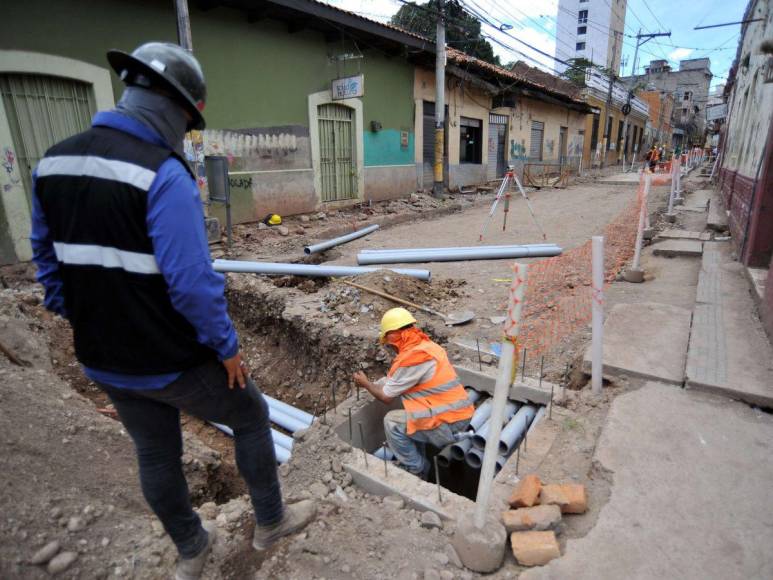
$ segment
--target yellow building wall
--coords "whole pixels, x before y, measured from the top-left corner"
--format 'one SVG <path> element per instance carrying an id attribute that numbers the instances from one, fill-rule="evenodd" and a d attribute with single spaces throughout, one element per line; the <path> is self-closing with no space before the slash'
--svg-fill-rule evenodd
<path id="1" fill-rule="evenodd" d="M 604 165 L 612 165 L 623 162 L 623 151 L 617 149 L 617 141 L 618 123 L 626 118 L 620 110 L 612 106 L 610 112 L 612 119 L 612 125 L 610 136 L 614 149 L 610 148 L 605 154 Z M 591 150 L 592 129 L 594 116 L 590 113 L 585 120 L 585 141 L 583 149 L 583 168 L 587 169 L 593 166 L 598 166 L 601 159 L 596 157 L 596 151 Z M 590 106 L 600 109 L 598 135 L 598 147 L 603 158 L 606 147 L 604 139 L 606 133 L 606 119 L 607 115 L 606 102 L 589 94 L 586 101 Z M 638 142 L 646 124 L 646 119 L 633 113 L 628 116 L 628 123 L 631 127 L 631 139 L 633 139 L 633 127 L 638 127 L 636 142 L 629 145 L 629 152 L 626 156 L 626 164 L 631 162 L 630 153 Z M 641 159 L 648 146 L 647 142 L 642 142 L 642 146 L 637 153 L 637 160 Z M 621 144 L 621 150 L 625 142 L 625 132 Z"/>

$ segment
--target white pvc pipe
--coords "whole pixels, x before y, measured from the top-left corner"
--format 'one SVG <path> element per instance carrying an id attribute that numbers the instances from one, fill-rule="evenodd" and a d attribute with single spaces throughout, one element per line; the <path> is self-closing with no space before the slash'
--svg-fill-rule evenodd
<path id="1" fill-rule="evenodd" d="M 218 272 L 251 273 L 265 275 L 289 275 L 315 277 L 343 277 L 366 274 L 379 271 L 379 268 L 319 265 L 295 264 L 262 262 L 239 261 L 218 259 L 213 262 L 213 269 Z M 429 270 L 415 269 L 387 268 L 389 270 L 425 281 L 429 281 L 431 277 Z"/>
<path id="2" fill-rule="evenodd" d="M 344 244 L 365 236 L 375 231 L 381 227 L 377 224 L 375 224 L 343 236 L 342 236 L 320 243 L 304 247 L 304 252 L 308 255 L 324 251 L 339 245 Z"/>
<path id="3" fill-rule="evenodd" d="M 651 174 L 645 174 L 644 179 L 643 198 L 640 212 L 632 266 L 633 270 L 640 270 L 640 260 L 643 241 L 643 231 L 645 227 L 646 217 L 648 210 L 647 206 L 648 202 L 648 197 L 651 185 Z"/>
<path id="4" fill-rule="evenodd" d="M 292 433 L 307 428 L 309 425 L 296 418 L 281 412 L 275 408 L 269 407 L 269 417 L 272 422 Z"/>
<path id="5" fill-rule="evenodd" d="M 479 400 L 482 396 L 480 392 L 470 387 L 466 387 L 465 390 L 467 394 L 467 397 L 471 404 L 473 404 Z"/>
<path id="6" fill-rule="evenodd" d="M 493 397 L 490 432 L 486 443 L 477 492 L 474 520 L 475 526 L 480 530 L 485 525 L 492 483 L 495 473 L 499 439 L 503 422 L 509 389 L 514 378 L 515 362 L 515 343 L 519 333 L 528 270 L 527 266 L 516 263 L 513 268 L 514 272 L 513 282 L 509 294 L 507 314 L 508 318 L 505 324 L 505 338 L 502 342 L 502 348 Z"/>
<path id="7" fill-rule="evenodd" d="M 603 366 L 603 295 L 604 273 L 604 236 L 593 236 L 592 241 L 592 349 L 592 392 L 596 395 L 601 394 Z"/>
<path id="8" fill-rule="evenodd" d="M 285 463 L 290 460 L 291 452 L 292 439 L 283 434 L 273 429 L 272 428 L 271 433 L 274 444 L 275 455 L 278 463 Z M 210 422 L 214 427 L 232 437 L 234 436 L 233 431 L 231 428 L 225 425 L 213 422 Z M 282 445 L 284 438 L 290 439 L 290 447 L 286 447 Z"/>
<path id="9" fill-rule="evenodd" d="M 409 253 L 421 252 L 422 253 L 436 252 L 440 253 L 455 252 L 477 252 L 483 249 L 491 250 L 508 249 L 515 247 L 511 244 L 509 245 L 486 245 L 467 247 L 442 247 L 420 248 L 406 248 L 384 249 L 363 249 L 358 253 L 367 254 L 376 254 Z M 544 247 L 549 248 L 559 247 L 554 243 L 539 243 L 535 244 L 530 244 L 529 247 L 534 248 Z"/>
<path id="10" fill-rule="evenodd" d="M 308 426 L 312 423 L 314 419 L 313 415 L 286 403 L 265 394 L 263 396 L 270 408 L 274 408 L 284 414 L 295 418 L 303 422 Z"/>
<path id="11" fill-rule="evenodd" d="M 667 207 L 667 213 L 670 214 L 673 212 L 673 208 L 676 188 L 676 175 L 674 171 L 674 163 L 672 160 L 672 169 L 671 176 L 670 189 Z"/>
<path id="12" fill-rule="evenodd" d="M 490 249 L 484 246 L 457 248 L 447 252 L 423 251 L 384 253 L 359 253 L 357 257 L 358 263 L 362 265 L 398 263 L 412 263 L 462 261 L 507 259 L 537 257 L 550 257 L 560 255 L 563 249 L 558 246 L 547 246 L 515 245 L 507 248 Z"/>

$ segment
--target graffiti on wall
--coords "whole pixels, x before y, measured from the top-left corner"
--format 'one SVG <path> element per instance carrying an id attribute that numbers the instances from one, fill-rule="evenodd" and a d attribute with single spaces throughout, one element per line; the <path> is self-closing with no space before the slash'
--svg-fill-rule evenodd
<path id="1" fill-rule="evenodd" d="M 13 187 L 21 183 L 21 179 L 16 170 L 16 163 L 15 165 L 16 158 L 13 150 L 9 147 L 5 147 L 3 151 L 2 159 L 0 162 L 6 174 L 7 182 L 3 184 L 3 191 L 6 192 L 10 191 Z"/>
<path id="2" fill-rule="evenodd" d="M 555 142 L 553 139 L 549 139 L 545 141 L 545 153 L 547 157 L 552 158 L 554 151 L 555 146 Z"/>
<path id="3" fill-rule="evenodd" d="M 578 135 L 572 138 L 568 146 L 568 156 L 578 156 L 582 155 L 582 151 L 584 143 L 584 139 L 582 135 Z"/>
<path id="4" fill-rule="evenodd" d="M 510 156 L 511 160 L 526 160 L 527 156 L 526 152 L 525 141 L 523 138 L 520 143 L 519 143 L 511 139 L 510 144 Z"/>
<path id="5" fill-rule="evenodd" d="M 218 130 L 205 132 L 205 151 L 207 155 L 225 155 L 229 157 L 259 157 L 265 159 L 269 159 L 289 156 L 299 151 L 297 135 L 287 133 L 271 134 L 260 133 L 254 134 Z"/>

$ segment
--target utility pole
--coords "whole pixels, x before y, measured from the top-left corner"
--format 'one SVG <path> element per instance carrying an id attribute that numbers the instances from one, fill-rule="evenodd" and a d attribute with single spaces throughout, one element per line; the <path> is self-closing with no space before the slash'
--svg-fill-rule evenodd
<path id="1" fill-rule="evenodd" d="M 187 0 L 174 0 L 177 19 L 177 26 L 178 42 L 181 47 L 191 52 L 193 51 L 192 44 L 192 37 L 190 23 L 190 19 Z"/>
<path id="2" fill-rule="evenodd" d="M 603 169 L 606 164 L 606 159 L 608 146 L 608 140 L 612 137 L 611 132 L 611 117 L 610 112 L 612 101 L 612 94 L 614 82 L 616 75 L 616 71 L 610 71 L 605 111 L 604 130 L 602 141 L 602 149 L 600 161 L 600 168 Z M 619 32 L 613 30 L 613 44 L 612 55 L 616 55 L 617 40 Z"/>
<path id="3" fill-rule="evenodd" d="M 625 109 L 623 112 L 624 116 L 624 127 L 623 132 L 626 136 L 628 127 L 628 116 L 630 113 L 631 107 L 630 103 L 631 99 L 631 93 L 636 83 L 635 76 L 636 78 L 637 63 L 639 47 L 653 38 L 664 36 L 671 37 L 671 32 L 662 32 L 642 34 L 641 29 L 640 28 L 635 38 L 637 39 L 631 70 L 631 86 L 626 88 L 628 92 Z"/>
<path id="4" fill-rule="evenodd" d="M 436 79 L 434 154 L 434 171 L 433 196 L 440 197 L 443 193 L 444 172 L 443 161 L 444 150 L 445 98 L 445 68 L 446 60 L 444 8 L 444 0 L 439 0 L 436 33 L 436 69 L 435 73 Z"/>

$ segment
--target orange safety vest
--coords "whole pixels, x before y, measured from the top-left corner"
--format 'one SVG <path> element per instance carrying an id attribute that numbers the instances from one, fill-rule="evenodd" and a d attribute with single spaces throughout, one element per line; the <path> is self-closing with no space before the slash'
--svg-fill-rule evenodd
<path id="1" fill-rule="evenodd" d="M 401 395 L 403 405 L 407 414 L 407 434 L 410 435 L 418 431 L 434 429 L 444 423 L 453 423 L 471 418 L 474 412 L 474 405 L 467 399 L 467 394 L 447 356 L 443 348 L 429 340 L 424 340 L 406 349 L 397 355 L 388 373 L 389 378 L 401 367 L 414 366 L 433 359 L 436 364 L 435 372 L 430 380 L 420 383 L 409 389 Z"/>

